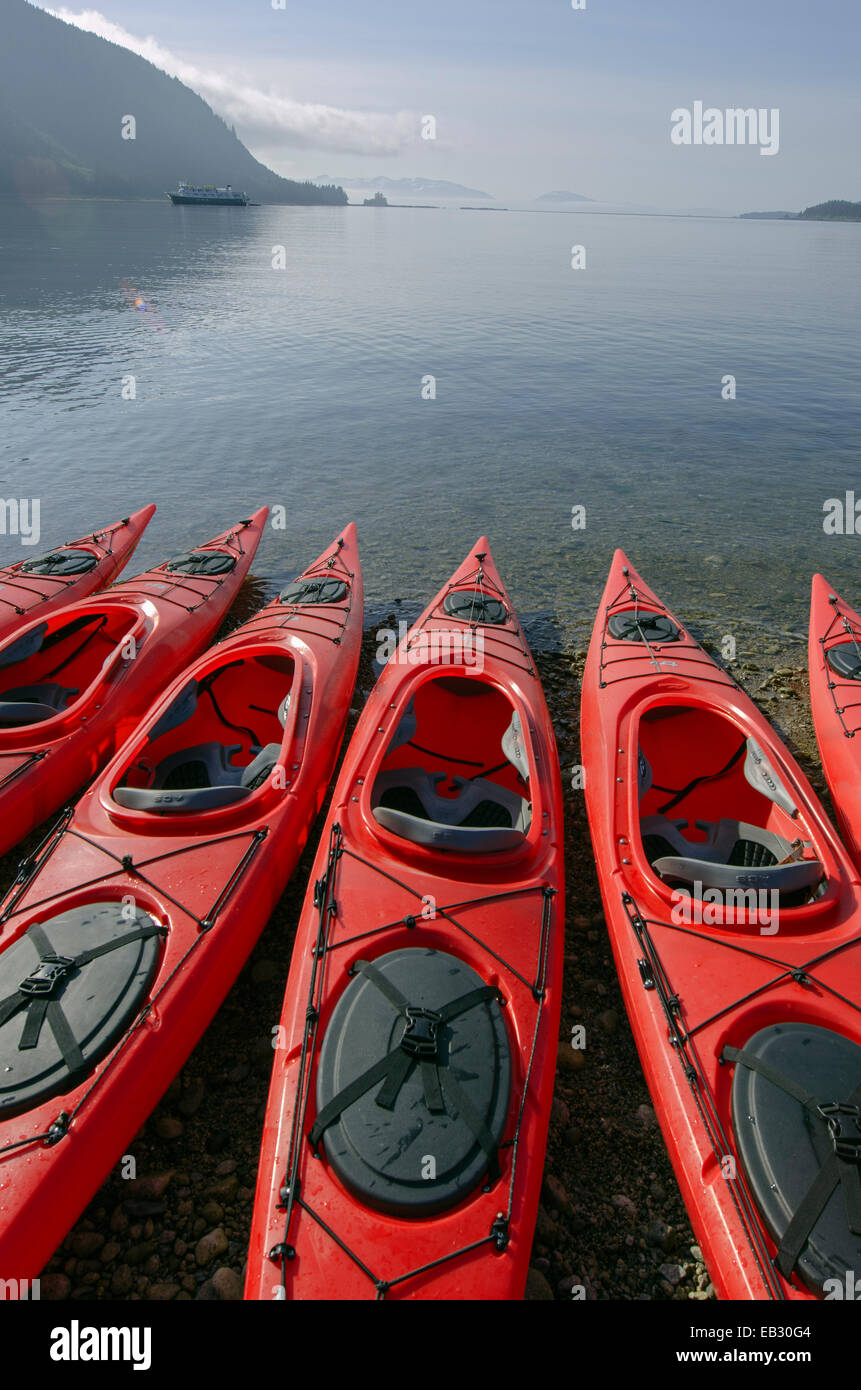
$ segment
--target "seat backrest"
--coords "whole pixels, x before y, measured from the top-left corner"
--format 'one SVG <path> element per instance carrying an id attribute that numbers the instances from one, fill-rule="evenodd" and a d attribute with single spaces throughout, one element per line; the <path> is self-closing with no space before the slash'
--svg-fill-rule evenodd
<path id="1" fill-rule="evenodd" d="M 653 781 L 653 775 L 651 767 L 641 748 L 638 748 L 637 778 L 638 788 L 638 801 L 642 801 L 643 798 L 650 789 Z"/>
<path id="2" fill-rule="evenodd" d="M 48 627 L 47 623 L 43 622 L 13 641 L 0 652 L 0 669 L 23 661 L 40 651 Z"/>
<path id="3" fill-rule="evenodd" d="M 779 806 L 792 817 L 797 816 L 797 806 L 791 794 L 784 784 L 762 748 L 752 736 L 746 740 L 747 747 L 744 768 L 745 778 L 751 786 Z"/>
<path id="4" fill-rule="evenodd" d="M 524 781 L 528 781 L 529 775 L 529 766 L 520 713 L 514 711 L 510 722 L 502 738 L 502 750 L 508 760 L 515 768 Z"/>
<path id="5" fill-rule="evenodd" d="M 49 682 L 30 686 L 26 686 L 4 692 L 0 701 L 0 724 L 11 725 L 23 725 L 47 720 L 66 708 L 69 702 L 80 692 L 76 689 Z"/>
<path id="6" fill-rule="evenodd" d="M 409 704 L 402 717 L 388 747 L 388 752 L 392 752 L 411 741 L 417 732 L 417 717 L 415 711 L 415 702 L 413 698 Z"/>
<path id="7" fill-rule="evenodd" d="M 373 813 L 377 822 L 401 837 L 430 847 L 456 849 L 468 852 L 490 852 L 514 848 L 522 843 L 531 823 L 531 807 L 525 799 L 488 779 L 476 778 L 469 781 L 457 777 L 452 779 L 459 790 L 457 798 L 441 798 L 436 789 L 444 774 L 430 774 L 421 767 L 394 769 L 378 775 L 373 791 Z M 510 826 L 471 826 L 463 823 L 482 802 L 492 802 L 504 808 L 510 819 Z M 383 796 L 394 789 L 407 789 L 417 798 L 424 812 L 423 817 L 381 803 Z"/>

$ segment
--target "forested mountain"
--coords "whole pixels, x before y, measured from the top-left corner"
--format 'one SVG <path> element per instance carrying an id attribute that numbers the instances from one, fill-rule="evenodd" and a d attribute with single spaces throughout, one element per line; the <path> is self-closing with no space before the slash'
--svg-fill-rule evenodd
<path id="1" fill-rule="evenodd" d="M 227 184 L 248 192 L 254 201 L 285 203 L 346 203 L 343 190 L 285 180 L 254 159 L 230 127 L 195 92 L 130 51 L 63 22 L 22 0 L 0 0 L 0 197 L 70 195 L 158 197 L 179 182 Z M 133 116 L 135 139 L 123 138 L 125 117 Z"/>

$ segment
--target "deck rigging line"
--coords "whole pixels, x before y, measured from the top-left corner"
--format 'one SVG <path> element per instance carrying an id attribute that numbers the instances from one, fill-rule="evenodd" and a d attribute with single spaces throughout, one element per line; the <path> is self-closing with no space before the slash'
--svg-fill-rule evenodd
<path id="1" fill-rule="evenodd" d="M 268 829 L 236 831 L 194 842 L 135 863 L 130 855 L 120 856 L 70 827 L 73 811 L 69 809 L 31 857 L 23 861 L 5 905 L 0 904 L 0 926 L 21 911 L 30 911 L 63 898 L 70 890 L 63 888 L 19 909 L 17 905 L 22 895 L 34 881 L 65 835 L 70 835 L 103 854 L 118 866 L 109 873 L 100 875 L 74 886 L 76 892 L 104 882 L 122 873 L 134 881 L 139 881 L 161 896 L 197 925 L 198 933 L 135 1017 L 70 1112 L 62 1112 L 46 1132 L 13 1141 L 0 1147 L 0 1155 L 36 1143 L 52 1146 L 67 1134 L 76 1116 L 112 1067 L 132 1037 L 142 1025 L 165 990 L 215 924 L 217 919 L 268 834 Z M 205 915 L 201 917 L 148 878 L 142 870 L 185 853 L 244 838 L 249 841 L 241 857 Z"/>
<path id="2" fill-rule="evenodd" d="M 330 953 L 355 941 L 384 933 L 401 924 L 415 928 L 419 919 L 408 916 L 334 943 L 330 940 L 331 925 L 336 915 L 335 886 L 339 862 L 345 855 L 392 882 L 421 903 L 422 895 L 367 859 L 345 848 L 340 824 L 331 826 L 325 874 L 314 885 L 314 903 L 318 910 L 318 926 L 310 980 L 289 1144 L 280 1204 L 285 1213 L 283 1238 L 269 1253 L 269 1258 L 280 1263 L 280 1289 L 286 1298 L 287 1264 L 297 1253 L 289 1243 L 294 1211 L 298 1205 L 331 1239 L 375 1287 L 377 1300 L 382 1300 L 391 1289 L 491 1243 L 501 1253 L 508 1245 L 521 1130 L 526 1098 L 529 1092 L 544 1002 L 552 904 L 556 890 L 541 881 L 522 889 L 476 897 L 434 911 L 464 932 L 530 990 L 537 1004 L 529 1060 L 512 1138 L 498 1147 L 512 1150 L 506 1210 L 498 1213 L 487 1235 L 423 1265 L 386 1278 L 375 1274 L 336 1232 L 301 1196 L 299 1170 L 305 1133 L 310 1087 L 310 1064 L 316 1048 L 325 965 Z M 535 979 L 531 985 L 484 942 L 470 932 L 451 915 L 454 908 L 473 906 L 515 895 L 541 892 L 543 900 Z"/>
<path id="3" fill-rule="evenodd" d="M 845 950 L 861 944 L 861 932 L 798 965 L 743 945 L 683 925 L 642 916 L 632 894 L 626 891 L 622 895 L 622 903 L 638 944 L 644 953 L 650 982 L 657 992 L 668 1025 L 670 1046 L 677 1053 L 719 1164 L 733 1152 L 718 1112 L 717 1106 L 693 1041 L 696 1035 L 729 1013 L 776 986 L 791 980 L 804 987 L 814 984 L 861 1014 L 861 1005 L 846 998 L 812 973 L 816 967 Z M 775 966 L 779 970 L 772 979 L 733 1000 L 714 1014 L 691 1025 L 684 1021 L 680 996 L 673 989 L 651 931 L 656 927 L 680 933 Z M 774 1264 L 763 1236 L 761 1220 L 745 1184 L 738 1178 L 731 1183 L 730 1192 L 771 1298 L 784 1300 L 785 1294 L 774 1273 Z"/>

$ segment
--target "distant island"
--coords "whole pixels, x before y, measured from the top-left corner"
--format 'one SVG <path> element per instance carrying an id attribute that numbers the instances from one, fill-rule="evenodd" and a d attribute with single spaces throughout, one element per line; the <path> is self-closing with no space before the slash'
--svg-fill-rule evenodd
<path id="1" fill-rule="evenodd" d="M 198 185 L 232 185 L 257 202 L 296 204 L 347 204 L 344 189 L 284 179 L 255 159 L 232 130 L 195 92 L 131 51 L 66 23 L 22 0 L 4 0 L 0 44 L 0 197 L 35 201 L 47 197 L 163 198 L 182 178 Z"/>
<path id="2" fill-rule="evenodd" d="M 840 200 L 832 200 L 805 209 L 800 215 L 800 219 L 816 220 L 861 221 L 861 202 L 855 202 Z"/>
<path id="3" fill-rule="evenodd" d="M 811 220 L 818 221 L 861 221 L 861 203 L 842 200 L 831 200 L 809 207 L 797 214 L 786 212 L 752 212 L 739 215 L 743 219 Z"/>
<path id="4" fill-rule="evenodd" d="M 581 202 L 590 203 L 594 200 L 580 194 L 564 190 L 556 190 L 541 195 L 534 200 L 536 202 L 549 202 L 553 203 L 572 202 Z"/>
<path id="5" fill-rule="evenodd" d="M 357 191 L 379 192 L 396 196 L 426 196 L 457 199 L 465 197 L 492 200 L 492 195 L 449 181 L 417 177 L 396 179 L 385 176 L 373 178 L 363 178 L 356 176 L 334 176 L 323 174 L 312 180 L 316 186 L 338 186 Z"/>
<path id="6" fill-rule="evenodd" d="M 378 192 L 372 197 L 363 200 L 363 205 L 367 207 L 388 207 L 389 205 L 387 198 L 382 193 Z"/>

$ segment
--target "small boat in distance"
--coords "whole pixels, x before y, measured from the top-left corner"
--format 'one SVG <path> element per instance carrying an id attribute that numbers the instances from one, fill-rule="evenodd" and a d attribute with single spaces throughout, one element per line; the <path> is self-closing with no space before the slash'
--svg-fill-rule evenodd
<path id="1" fill-rule="evenodd" d="M 247 206 L 249 201 L 248 193 L 234 192 L 231 186 L 217 187 L 212 185 L 196 186 L 180 181 L 177 191 L 168 194 L 173 204 L 189 205 L 187 204 L 231 206 Z"/>

